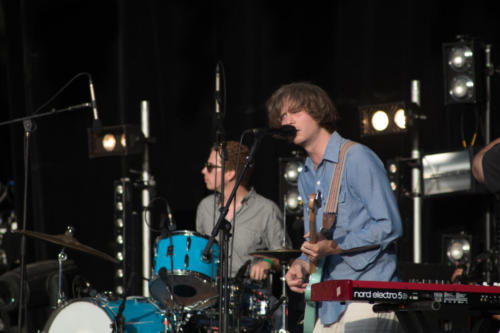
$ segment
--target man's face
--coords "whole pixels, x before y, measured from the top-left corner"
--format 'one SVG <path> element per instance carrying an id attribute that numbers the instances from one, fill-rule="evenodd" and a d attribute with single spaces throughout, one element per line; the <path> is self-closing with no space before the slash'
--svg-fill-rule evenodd
<path id="1" fill-rule="evenodd" d="M 217 156 L 216 151 L 212 150 L 205 165 L 202 169 L 201 173 L 203 174 L 205 183 L 208 190 L 216 191 L 220 191 L 221 177 L 221 160 L 220 156 Z"/>
<path id="2" fill-rule="evenodd" d="M 293 140 L 293 143 L 303 147 L 307 146 L 307 143 L 314 139 L 317 134 L 319 133 L 320 127 L 316 120 L 311 117 L 305 110 L 293 113 L 289 112 L 290 103 L 287 100 L 283 105 L 280 115 L 281 125 L 291 125 L 295 127 L 297 131 L 295 136 Z"/>

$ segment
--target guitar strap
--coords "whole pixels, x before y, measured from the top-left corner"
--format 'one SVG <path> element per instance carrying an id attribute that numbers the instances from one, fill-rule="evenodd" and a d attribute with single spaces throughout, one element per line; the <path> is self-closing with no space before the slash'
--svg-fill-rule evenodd
<path id="1" fill-rule="evenodd" d="M 340 187 L 342 181 L 342 177 L 344 169 L 346 157 L 348 151 L 356 142 L 350 140 L 346 140 L 342 145 L 340 149 L 338 162 L 335 167 L 334 173 L 330 185 L 327 200 L 323 214 L 323 228 L 330 231 L 333 226 L 336 219 L 339 199 Z"/>

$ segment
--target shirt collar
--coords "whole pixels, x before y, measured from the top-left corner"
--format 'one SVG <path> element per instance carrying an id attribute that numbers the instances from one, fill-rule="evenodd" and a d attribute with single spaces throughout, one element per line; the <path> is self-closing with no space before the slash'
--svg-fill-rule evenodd
<path id="1" fill-rule="evenodd" d="M 330 137 L 322 160 L 320 163 L 320 165 L 324 159 L 333 163 L 338 163 L 340 148 L 342 143 L 345 139 L 335 130 Z M 306 173 L 309 169 L 315 169 L 312 161 L 308 156 L 305 162 L 305 169 Z"/>

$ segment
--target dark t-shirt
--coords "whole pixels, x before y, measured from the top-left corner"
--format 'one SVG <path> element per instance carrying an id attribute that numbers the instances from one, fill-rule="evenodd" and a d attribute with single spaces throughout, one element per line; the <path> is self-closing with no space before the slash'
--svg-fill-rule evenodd
<path id="1" fill-rule="evenodd" d="M 482 160 L 482 164 L 485 184 L 489 191 L 494 192 L 492 193 L 500 192 L 500 144 L 496 144 L 485 153 Z"/>

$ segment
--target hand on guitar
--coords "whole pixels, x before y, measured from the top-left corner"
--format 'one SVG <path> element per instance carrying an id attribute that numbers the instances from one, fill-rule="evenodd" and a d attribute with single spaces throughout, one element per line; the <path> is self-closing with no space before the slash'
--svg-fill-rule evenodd
<path id="1" fill-rule="evenodd" d="M 319 232 L 317 235 L 317 242 L 313 243 L 306 241 L 301 245 L 301 250 L 306 256 L 310 261 L 316 262 L 323 257 L 330 255 L 343 253 L 342 250 L 334 240 L 328 240 L 322 235 Z M 304 234 L 304 238 L 308 238 L 310 233 Z"/>
<path id="2" fill-rule="evenodd" d="M 292 264 L 290 268 L 285 277 L 286 282 L 291 290 L 298 293 L 304 293 L 307 286 L 308 285 L 309 265 L 306 261 L 300 259 L 296 259 Z"/>

